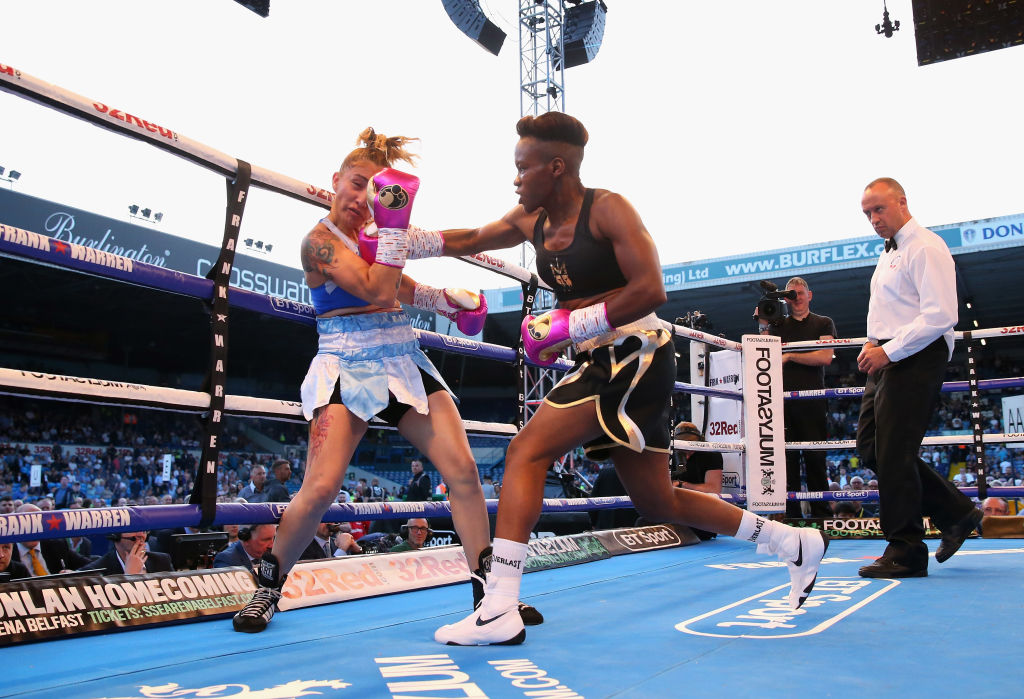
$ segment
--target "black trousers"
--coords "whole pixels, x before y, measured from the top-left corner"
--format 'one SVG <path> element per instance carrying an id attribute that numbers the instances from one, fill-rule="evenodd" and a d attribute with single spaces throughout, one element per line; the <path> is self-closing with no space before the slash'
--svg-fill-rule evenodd
<path id="1" fill-rule="evenodd" d="M 784 406 L 785 432 L 787 442 L 798 441 L 819 441 L 827 439 L 827 402 L 823 399 L 785 401 Z M 794 451 L 786 450 L 786 486 L 788 491 L 801 491 L 801 457 L 804 464 L 808 491 L 828 491 L 828 483 L 826 469 L 826 452 L 821 450 L 810 450 Z M 786 510 L 786 518 L 800 518 L 802 514 L 799 501 L 787 499 Z M 812 515 L 816 517 L 826 517 L 831 515 L 826 502 L 811 502 Z"/>
<path id="2" fill-rule="evenodd" d="M 869 376 L 861 403 L 857 439 L 858 452 L 864 464 L 876 471 L 880 495 L 880 526 L 888 542 L 884 557 L 914 568 L 927 568 L 928 550 L 923 541 L 924 532 L 922 515 L 929 516 L 936 527 L 943 531 L 967 515 L 973 506 L 971 501 L 917 456 L 930 419 L 938 404 L 949 350 L 941 337 L 924 349 Z"/>

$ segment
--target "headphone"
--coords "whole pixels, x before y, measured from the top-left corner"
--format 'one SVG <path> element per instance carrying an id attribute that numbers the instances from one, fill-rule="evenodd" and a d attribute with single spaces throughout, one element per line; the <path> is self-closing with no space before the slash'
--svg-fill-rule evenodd
<path id="1" fill-rule="evenodd" d="M 253 525 L 247 525 L 239 528 L 238 532 L 238 536 L 239 540 L 243 541 L 247 541 L 251 539 L 252 535 L 252 529 Z"/>

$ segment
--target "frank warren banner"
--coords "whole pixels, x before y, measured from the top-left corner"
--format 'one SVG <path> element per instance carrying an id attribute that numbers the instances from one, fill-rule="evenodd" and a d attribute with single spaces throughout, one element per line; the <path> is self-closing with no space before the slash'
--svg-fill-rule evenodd
<path id="1" fill-rule="evenodd" d="M 218 258 L 219 248 L 145 227 L 132 224 L 46 200 L 0 189 L 0 222 L 51 237 L 56 240 L 76 244 L 199 277 L 204 277 Z M 301 270 L 245 255 L 236 256 L 230 279 L 231 286 L 304 304 L 312 302 Z"/>

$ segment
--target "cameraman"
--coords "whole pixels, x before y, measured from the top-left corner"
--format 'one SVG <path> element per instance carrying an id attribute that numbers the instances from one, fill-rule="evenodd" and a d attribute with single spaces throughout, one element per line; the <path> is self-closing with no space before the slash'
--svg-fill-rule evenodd
<path id="1" fill-rule="evenodd" d="M 760 333 L 780 336 L 784 343 L 792 342 L 833 339 L 837 333 L 832 318 L 811 313 L 808 306 L 814 296 L 805 279 L 794 277 L 787 282 L 786 289 L 795 293 L 795 297 L 789 301 L 789 316 L 770 324 L 758 318 Z M 827 439 L 827 401 L 823 399 L 787 400 L 784 404 L 785 441 L 818 441 Z M 783 387 L 784 391 L 824 389 L 824 368 L 833 361 L 832 349 L 824 348 L 807 351 L 783 353 Z M 786 486 L 788 491 L 801 491 L 800 459 L 803 455 L 808 491 L 828 491 L 825 451 L 817 450 L 792 451 L 786 450 L 787 470 Z M 812 517 L 827 517 L 831 515 L 825 502 L 810 502 Z M 802 518 L 799 501 L 787 499 L 786 518 Z"/>

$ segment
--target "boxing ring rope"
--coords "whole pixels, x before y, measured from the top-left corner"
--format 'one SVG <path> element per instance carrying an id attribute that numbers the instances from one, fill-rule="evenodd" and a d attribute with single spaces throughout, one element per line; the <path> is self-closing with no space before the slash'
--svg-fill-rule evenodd
<path id="1" fill-rule="evenodd" d="M 196 527 L 200 525 L 202 513 L 200 505 L 151 505 L 44 511 L 40 512 L 0 514 L 0 543 L 137 531 L 149 531 L 178 527 Z M 322 522 L 341 522 L 403 519 L 412 517 L 435 518 L 451 518 L 449 501 L 418 502 L 334 503 L 323 515 Z M 219 503 L 212 525 L 247 525 L 278 522 L 288 503 Z M 628 495 L 592 498 L 545 498 L 542 510 L 546 513 L 584 512 L 634 507 Z M 790 492 L 787 499 L 799 501 L 853 501 L 872 502 L 878 500 L 878 490 L 842 491 Z M 1007 498 L 1024 497 L 1024 487 L 989 487 L 988 492 L 991 496 Z M 740 504 L 746 501 L 743 496 L 723 494 L 722 499 Z M 489 514 L 497 513 L 498 499 L 485 500 Z M 978 487 L 959 488 L 967 497 L 978 497 Z"/>
<path id="2" fill-rule="evenodd" d="M 856 338 L 848 338 L 810 341 L 800 341 L 783 343 L 783 350 L 834 348 L 839 347 L 853 346 L 860 347 L 869 340 L 866 336 Z M 962 341 L 966 339 L 966 333 L 970 332 L 971 339 L 987 339 L 1005 337 L 1015 335 L 1024 335 L 1024 325 L 1016 325 L 966 331 L 954 331 L 954 341 Z"/>
<path id="3" fill-rule="evenodd" d="M 178 527 L 198 527 L 201 522 L 201 507 L 197 505 L 150 505 L 43 511 L 39 512 L 0 514 L 0 542 L 20 541 L 136 531 L 148 531 Z M 321 522 L 341 522 L 402 519 L 414 517 L 435 518 L 451 518 L 451 510 L 449 501 L 333 503 L 322 517 Z M 217 507 L 213 526 L 229 524 L 248 525 L 278 522 L 288 503 L 219 503 Z M 548 513 L 578 512 L 633 507 L 627 496 L 545 499 L 543 510 Z M 498 499 L 485 500 L 489 514 L 497 513 Z"/>
<path id="4" fill-rule="evenodd" d="M 865 387 L 858 387 L 815 389 L 784 392 L 784 398 L 789 399 L 836 398 L 843 398 L 859 396 L 863 395 Z M 998 390 L 1024 387 L 1024 377 L 1011 377 L 999 379 L 982 379 L 977 382 L 979 390 Z M 969 390 L 969 381 L 952 381 L 943 383 L 941 391 L 945 393 L 954 392 L 964 392 Z"/>
<path id="5" fill-rule="evenodd" d="M 161 125 L 80 95 L 25 73 L 12 66 L 0 64 L 0 89 L 131 138 L 145 142 L 230 178 L 238 173 L 238 159 Z M 333 192 L 253 164 L 250 169 L 252 185 L 327 209 L 333 200 Z M 531 276 L 529 271 L 516 264 L 484 254 L 459 257 L 465 262 L 529 283 Z M 540 287 L 550 290 L 541 280 Z"/>

